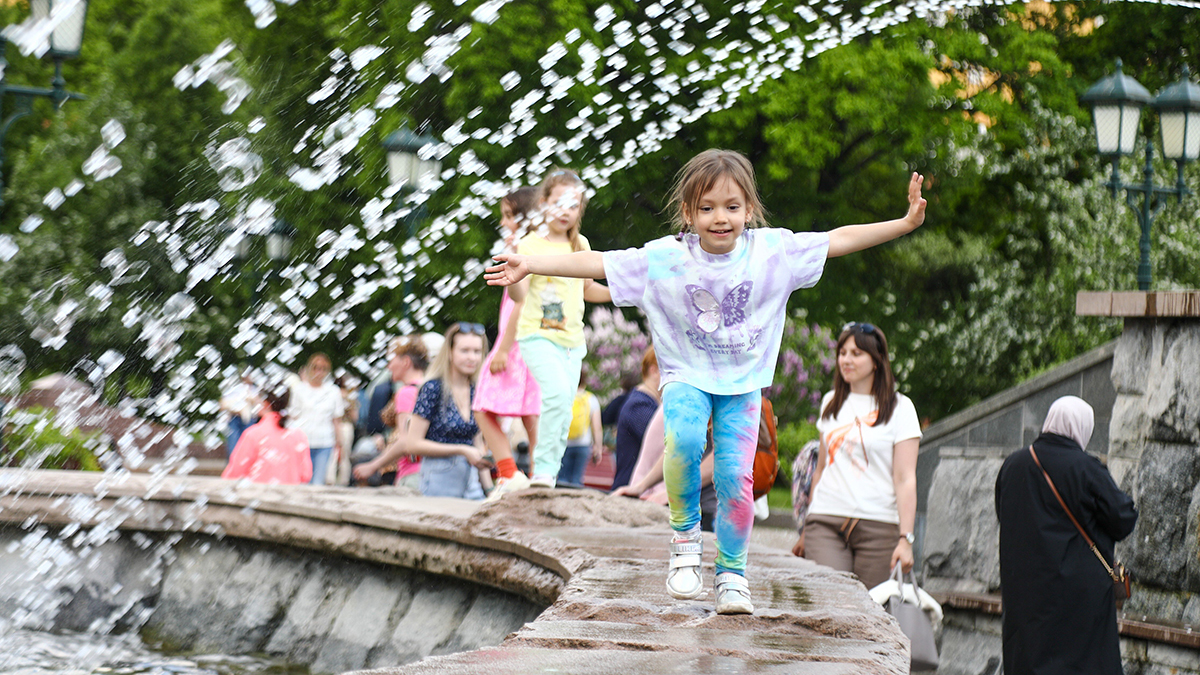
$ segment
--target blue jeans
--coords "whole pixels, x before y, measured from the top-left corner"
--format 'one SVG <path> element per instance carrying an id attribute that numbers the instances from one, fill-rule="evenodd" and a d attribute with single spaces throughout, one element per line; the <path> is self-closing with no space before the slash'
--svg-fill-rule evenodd
<path id="1" fill-rule="evenodd" d="M 258 417 L 254 418 L 248 423 L 244 421 L 240 415 L 234 415 L 229 421 L 226 439 L 227 445 L 227 456 L 231 455 L 242 433 L 253 424 L 257 423 Z"/>
<path id="2" fill-rule="evenodd" d="M 468 462 L 464 457 L 456 455 L 449 457 L 423 457 L 421 461 L 419 488 L 422 495 L 433 497 L 451 497 L 478 500 L 485 498 L 479 479 L 479 470 Z"/>
<path id="3" fill-rule="evenodd" d="M 590 458 L 590 445 L 568 445 L 563 456 L 560 469 L 557 478 L 557 483 L 567 483 L 581 486 L 587 464 Z"/>
<path id="4" fill-rule="evenodd" d="M 328 462 L 332 451 L 332 447 L 325 447 L 323 448 L 310 448 L 310 455 L 312 460 L 313 470 L 313 475 L 310 484 L 317 485 L 324 485 L 325 481 Z"/>

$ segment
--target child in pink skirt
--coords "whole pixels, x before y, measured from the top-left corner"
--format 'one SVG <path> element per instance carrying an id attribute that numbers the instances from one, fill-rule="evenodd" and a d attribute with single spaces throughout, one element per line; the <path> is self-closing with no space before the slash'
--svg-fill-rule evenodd
<path id="1" fill-rule="evenodd" d="M 495 345 L 482 367 L 475 394 L 473 409 L 487 447 L 493 456 L 498 474 L 497 484 L 487 499 L 495 501 L 507 493 L 529 487 L 529 478 L 516 467 L 507 436 L 499 422 L 499 417 L 520 417 L 527 433 L 531 463 L 537 438 L 538 417 L 541 409 L 540 388 L 522 358 L 516 340 L 516 325 L 525 298 L 516 302 L 505 288 L 500 310 L 499 334 Z M 528 228 L 538 206 L 539 191 L 534 187 L 521 187 L 501 200 L 501 225 L 505 232 L 506 252 L 515 252 L 515 244 Z"/>

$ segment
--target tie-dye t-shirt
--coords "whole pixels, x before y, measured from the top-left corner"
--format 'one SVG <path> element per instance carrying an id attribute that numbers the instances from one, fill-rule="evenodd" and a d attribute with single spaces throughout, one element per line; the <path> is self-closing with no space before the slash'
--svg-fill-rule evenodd
<path id="1" fill-rule="evenodd" d="M 605 252 L 602 257 L 613 303 L 619 306 L 636 306 L 646 313 L 656 349 L 662 384 L 679 380 L 711 394 L 736 395 L 771 386 L 785 321 L 786 305 L 792 290 L 814 286 L 822 275 L 829 245 L 828 233 L 795 233 L 784 229 L 764 229 L 746 229 L 732 252 L 718 256 L 702 250 L 698 236 L 690 233 L 680 240 L 671 235 L 648 243 L 642 248 Z"/>

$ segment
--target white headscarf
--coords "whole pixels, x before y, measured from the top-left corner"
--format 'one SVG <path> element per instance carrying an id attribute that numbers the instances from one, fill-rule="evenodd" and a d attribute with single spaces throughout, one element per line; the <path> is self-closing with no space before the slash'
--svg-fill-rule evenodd
<path id="1" fill-rule="evenodd" d="M 1082 399 L 1074 396 L 1065 396 L 1054 401 L 1050 408 L 1042 428 L 1042 433 L 1052 433 L 1073 439 L 1083 448 L 1087 447 L 1094 428 L 1094 413 L 1092 407 Z"/>

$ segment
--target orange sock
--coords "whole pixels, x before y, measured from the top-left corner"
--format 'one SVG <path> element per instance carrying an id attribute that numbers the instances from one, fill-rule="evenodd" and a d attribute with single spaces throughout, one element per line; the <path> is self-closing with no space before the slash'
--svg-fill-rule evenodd
<path id="1" fill-rule="evenodd" d="M 496 467 L 500 478 L 511 478 L 516 473 L 517 469 L 515 461 L 512 457 L 497 460 Z"/>

